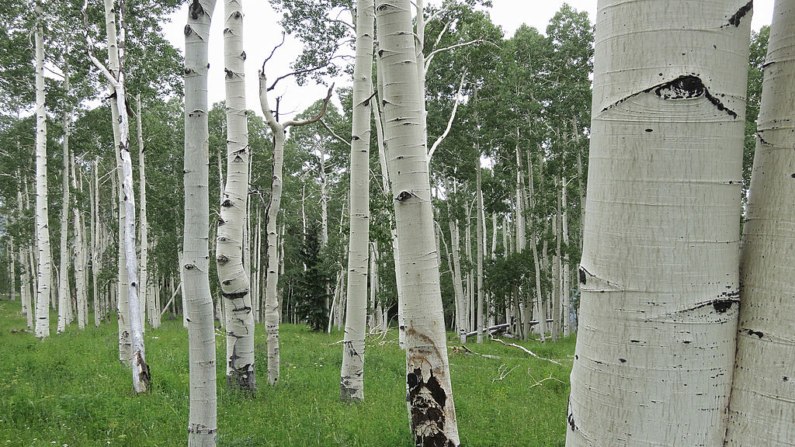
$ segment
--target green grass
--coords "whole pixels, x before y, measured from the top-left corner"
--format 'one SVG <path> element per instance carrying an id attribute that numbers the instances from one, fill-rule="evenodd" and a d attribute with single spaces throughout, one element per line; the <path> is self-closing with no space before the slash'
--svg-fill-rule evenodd
<path id="1" fill-rule="evenodd" d="M 56 314 L 51 315 L 53 337 L 39 341 L 30 332 L 11 333 L 26 327 L 18 302 L 0 301 L 0 446 L 185 446 L 189 401 L 187 333 L 180 320 L 165 321 L 160 330 L 146 329 L 147 360 L 151 367 L 153 381 L 151 393 L 136 396 L 132 390 L 130 370 L 118 363 L 118 345 L 115 324 L 79 331 L 74 323 L 65 333 L 55 335 Z M 412 446 L 405 404 L 405 357 L 395 341 L 396 331 L 392 330 L 385 339 L 368 339 L 365 366 L 365 402 L 353 405 L 339 402 L 339 378 L 341 362 L 341 333 L 316 334 L 301 326 L 281 325 L 281 380 L 277 387 L 267 386 L 264 330 L 258 324 L 257 349 L 259 391 L 254 399 L 224 391 L 224 337 L 217 336 L 219 402 L 218 407 L 218 446 Z M 501 357 L 497 359 L 464 353 L 450 348 L 449 354 L 459 430 L 463 446 L 564 446 L 568 383 L 574 346 L 574 338 L 556 344 L 533 341 L 520 343 L 542 357 L 562 359 L 561 366 L 533 358 L 518 349 L 493 342 L 467 345 L 475 352 Z M 560 381 L 549 380 L 533 385 L 550 376 Z M 499 381 L 501 370 L 509 374 Z"/>

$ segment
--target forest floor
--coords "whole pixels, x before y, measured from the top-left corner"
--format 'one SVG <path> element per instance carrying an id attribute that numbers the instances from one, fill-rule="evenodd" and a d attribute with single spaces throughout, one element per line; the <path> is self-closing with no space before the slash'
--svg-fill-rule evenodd
<path id="1" fill-rule="evenodd" d="M 162 328 L 145 330 L 146 358 L 151 368 L 152 390 L 144 395 L 134 395 L 130 370 L 119 363 L 116 322 L 95 328 L 90 315 L 91 326 L 81 332 L 75 322 L 62 334 L 55 335 L 56 314 L 51 313 L 52 337 L 39 341 L 26 328 L 19 301 L 0 301 L 0 446 L 186 446 L 189 403 L 188 337 L 180 319 L 168 320 L 165 314 Z M 256 356 L 259 390 L 254 398 L 225 391 L 225 340 L 220 328 L 216 331 L 218 375 L 218 446 L 412 446 L 405 403 L 405 355 L 396 342 L 397 332 L 394 328 L 385 335 L 368 337 L 365 364 L 365 402 L 356 405 L 339 402 L 342 332 L 316 333 L 301 325 L 281 325 L 281 380 L 275 388 L 267 385 L 265 331 L 257 324 Z M 477 345 L 472 337 L 467 347 L 476 354 L 466 353 L 451 332 L 447 341 L 458 424 L 462 446 L 563 446 L 565 442 L 566 411 L 575 338 L 542 344 L 538 341 L 518 342 L 503 338 L 506 342 L 520 344 L 539 356 L 558 361 L 560 365 L 533 357 L 519 349 L 490 341 Z"/>

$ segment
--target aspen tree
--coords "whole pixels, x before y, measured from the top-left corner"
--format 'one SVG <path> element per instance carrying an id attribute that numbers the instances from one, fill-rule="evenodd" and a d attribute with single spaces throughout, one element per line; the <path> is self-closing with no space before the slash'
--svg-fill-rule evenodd
<path id="1" fill-rule="evenodd" d="M 616 445 L 722 445 L 735 351 L 738 288 L 740 188 L 751 6 L 747 0 L 716 2 L 681 0 L 653 1 L 599 0 L 597 14 L 590 153 L 583 254 L 578 276 L 581 291 L 580 324 L 572 375 L 568 415 L 567 446 Z"/>
<path id="2" fill-rule="evenodd" d="M 264 70 L 267 59 L 259 73 L 259 93 L 260 105 L 267 123 L 273 134 L 273 164 L 270 201 L 267 208 L 266 219 L 267 246 L 266 289 L 264 312 L 264 320 L 267 337 L 268 361 L 268 383 L 274 385 L 278 382 L 280 362 L 279 349 L 279 301 L 277 295 L 279 271 L 278 241 L 277 232 L 277 216 L 280 210 L 282 190 L 282 180 L 284 157 L 284 144 L 286 137 L 286 130 L 290 127 L 307 125 L 320 120 L 327 108 L 333 89 L 333 85 L 329 88 L 321 110 L 316 116 L 310 119 L 301 121 L 290 120 L 284 123 L 280 123 L 269 104 L 267 95 L 268 91 L 266 76 Z"/>
<path id="3" fill-rule="evenodd" d="M 57 333 L 61 333 L 72 320 L 72 311 L 69 286 L 69 258 L 68 237 L 70 196 L 69 141 L 69 119 L 68 114 L 64 113 L 62 119 L 62 125 L 64 133 L 62 140 L 62 199 L 60 221 L 60 255 L 59 272 L 63 273 L 59 275 L 58 294 L 58 316 Z M 64 87 L 67 93 L 69 92 L 69 75 L 68 70 L 64 70 Z"/>
<path id="4" fill-rule="evenodd" d="M 795 217 L 793 198 L 795 194 L 795 158 L 792 149 L 795 145 L 792 118 L 795 113 L 795 2 L 791 0 L 776 0 L 765 64 L 763 86 L 751 183 L 743 234 L 740 264 L 740 295 L 741 303 L 737 341 L 738 345 L 733 378 L 728 428 L 724 446 L 764 445 L 769 446 L 792 446 L 795 441 L 795 390 L 792 385 L 795 356 L 795 325 L 792 320 L 792 313 L 795 308 L 792 255 Z"/>
<path id="5" fill-rule="evenodd" d="M 373 55 L 374 21 L 374 0 L 358 0 L 356 12 L 356 59 L 354 69 L 352 136 L 350 147 L 350 214 L 348 260 L 347 302 L 340 389 L 340 398 L 344 401 L 362 401 L 364 397 L 364 364 L 367 300 L 368 255 L 370 218 L 369 213 L 369 152 L 371 125 L 372 82 L 371 78 Z"/>
<path id="6" fill-rule="evenodd" d="M 159 314 L 159 309 L 155 307 L 155 300 L 148 287 L 149 282 L 148 257 L 149 244 L 147 210 L 146 178 L 145 165 L 145 149 L 142 126 L 142 112 L 140 94 L 136 94 L 136 123 L 139 154 L 139 202 L 140 214 L 139 218 L 140 222 L 139 234 L 140 248 L 140 288 L 139 286 L 141 303 L 147 310 L 149 322 L 152 326 L 156 314 Z"/>
<path id="7" fill-rule="evenodd" d="M 93 54 L 93 42 L 87 34 L 89 57 L 93 63 L 101 72 L 114 91 L 115 101 L 111 106 L 119 120 L 113 123 L 119 134 L 117 153 L 121 163 L 121 199 L 125 217 L 120 239 L 120 252 L 124 251 L 124 269 L 128 282 L 127 292 L 128 306 L 128 325 L 130 332 L 130 362 L 132 369 L 134 390 L 138 393 L 146 392 L 150 381 L 150 371 L 145 359 L 145 347 L 143 337 L 143 327 L 138 296 L 138 266 L 136 250 L 135 213 L 135 205 L 131 156 L 129 150 L 129 119 L 125 75 L 121 61 L 123 61 L 123 43 L 125 39 L 125 28 L 123 20 L 124 4 L 120 3 L 117 11 L 110 0 L 105 0 L 105 11 L 108 37 L 109 59 L 119 61 L 116 71 L 105 67 Z M 120 31 L 117 43 L 112 33 L 116 29 L 115 13 L 119 13 Z M 85 10 L 88 5 L 85 1 L 83 11 L 87 21 Z M 120 324 L 124 316 L 120 314 Z"/>
<path id="8" fill-rule="evenodd" d="M 186 51 L 184 72 L 185 94 L 185 131 L 184 181 L 185 209 L 183 239 L 183 259 L 180 265 L 180 272 L 184 277 L 183 290 L 187 296 L 186 302 L 189 319 L 190 405 L 188 427 L 188 446 L 193 447 L 215 447 L 217 428 L 217 414 L 215 340 L 212 297 L 209 285 L 209 251 L 208 247 L 209 227 L 209 145 L 207 84 L 209 33 L 215 0 L 193 0 L 188 8 L 187 24 L 184 29 Z"/>
<path id="9" fill-rule="evenodd" d="M 49 337 L 50 333 L 49 320 L 49 300 L 51 284 L 51 257 L 48 218 L 46 138 L 47 134 L 45 100 L 44 68 L 43 29 L 43 10 L 41 4 L 37 1 L 34 6 L 37 18 L 34 32 L 36 71 L 35 77 L 36 117 L 36 182 L 36 208 L 35 219 L 38 259 L 36 297 L 36 314 L 35 336 L 39 339 Z"/>
<path id="10" fill-rule="evenodd" d="M 254 318 L 252 304 L 250 277 L 244 265 L 244 244 L 248 244 L 244 233 L 248 219 L 247 215 L 249 172 L 249 151 L 245 86 L 243 39 L 243 19 L 242 0 L 224 0 L 224 51 L 227 133 L 227 181 L 222 198 L 217 233 L 216 263 L 222 294 L 225 300 L 226 366 L 227 387 L 252 393 L 257 389 L 255 373 L 254 340 Z"/>
<path id="11" fill-rule="evenodd" d="M 407 398 L 411 427 L 416 445 L 458 446 L 459 442 L 449 371 L 437 258 L 435 248 L 432 210 L 426 147 L 424 134 L 425 122 L 416 65 L 414 35 L 412 28 L 411 6 L 408 0 L 377 0 L 376 5 L 376 17 L 379 43 L 378 63 L 383 65 L 385 143 L 389 148 L 389 165 L 392 180 L 400 261 L 401 286 L 404 290 L 404 313 L 406 333 Z"/>
<path id="12" fill-rule="evenodd" d="M 87 261 L 87 248 L 85 232 L 85 225 L 79 208 L 76 204 L 73 208 L 74 248 L 74 254 L 75 260 L 74 264 L 75 284 L 77 309 L 78 329 L 84 329 L 87 322 L 88 313 L 87 294 L 87 281 L 86 277 Z M 70 156 L 72 169 L 71 182 L 71 187 L 80 194 L 82 191 L 82 177 L 79 182 L 76 163 L 74 152 Z"/>

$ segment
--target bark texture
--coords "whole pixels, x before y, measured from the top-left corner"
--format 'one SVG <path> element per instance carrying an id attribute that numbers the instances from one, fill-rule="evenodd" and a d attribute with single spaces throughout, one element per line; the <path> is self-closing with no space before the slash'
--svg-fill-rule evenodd
<path id="1" fill-rule="evenodd" d="M 185 279 L 184 284 L 188 317 L 190 376 L 190 408 L 188 428 L 188 446 L 193 447 L 215 447 L 217 428 L 217 414 L 215 344 L 212 297 L 209 285 L 209 252 L 208 248 L 209 228 L 209 142 L 207 84 L 209 32 L 215 0 L 193 0 L 188 9 L 188 18 L 185 33 L 186 52 L 184 76 L 185 82 L 185 161 L 184 172 L 185 206 L 183 250 L 183 261 L 180 266 Z"/>
<path id="2" fill-rule="evenodd" d="M 599 0 L 597 13 L 591 148 L 583 254 L 578 276 L 582 296 L 579 333 L 572 375 L 568 415 L 567 446 L 618 445 L 722 445 L 734 357 L 738 291 L 740 189 L 750 17 L 748 0 L 710 2 L 686 0 L 654 1 Z"/>
<path id="3" fill-rule="evenodd" d="M 48 304 L 51 291 L 51 256 L 48 217 L 47 174 L 47 162 L 46 145 L 47 129 L 45 103 L 43 26 L 41 22 L 42 8 L 37 2 L 34 8 L 38 17 L 35 32 L 35 56 L 36 66 L 35 85 L 36 107 L 36 182 L 36 208 L 35 219 L 38 260 L 36 296 L 36 316 L 35 337 L 40 338 L 49 337 L 50 333 Z"/>
<path id="4" fill-rule="evenodd" d="M 795 1 L 776 1 L 765 67 L 754 164 L 743 236 L 740 266 L 741 290 L 741 304 L 737 339 L 738 345 L 734 373 L 726 446 L 764 445 L 769 446 L 795 446 L 795 390 L 793 386 L 795 358 L 795 323 L 792 318 L 795 307 L 795 267 L 792 262 L 792 251 L 795 244 L 795 155 L 795 127 L 791 121 L 795 113 Z"/>
<path id="5" fill-rule="evenodd" d="M 375 5 L 379 45 L 379 64 L 383 64 L 385 143 L 389 149 L 389 169 L 392 180 L 400 261 L 401 286 L 403 290 L 406 333 L 407 398 L 410 423 L 416 446 L 459 446 L 458 433 L 450 379 L 433 222 L 433 217 L 424 131 L 425 121 L 417 76 L 416 57 L 410 4 L 409 0 L 378 0 Z"/>
<path id="6" fill-rule="evenodd" d="M 350 165 L 350 213 L 346 318 L 341 372 L 340 395 L 341 400 L 360 401 L 364 399 L 364 384 L 363 380 L 366 325 L 369 228 L 369 151 L 371 127 L 371 102 L 374 20 L 374 0 L 359 0 L 357 4 L 356 43 L 356 59 L 353 77 L 353 111 Z"/>
<path id="7" fill-rule="evenodd" d="M 249 163 L 249 152 L 244 68 L 245 56 L 243 49 L 243 19 L 242 0 L 225 0 L 224 56 L 225 72 L 227 132 L 227 182 L 222 196 L 220 216 L 218 221 L 216 257 L 218 276 L 225 301 L 226 361 L 227 387 L 249 392 L 256 391 L 254 347 L 254 318 L 251 299 L 250 279 L 243 261 L 245 239 L 244 234 L 247 222 Z"/>

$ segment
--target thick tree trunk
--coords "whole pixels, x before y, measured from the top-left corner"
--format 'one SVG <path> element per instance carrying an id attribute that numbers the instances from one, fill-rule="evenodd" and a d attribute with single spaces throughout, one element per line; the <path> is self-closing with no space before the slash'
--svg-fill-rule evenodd
<path id="1" fill-rule="evenodd" d="M 371 128 L 372 57 L 374 32 L 374 0 L 358 0 L 356 15 L 356 59 L 353 77 L 353 115 L 350 163 L 350 213 L 348 261 L 347 305 L 340 389 L 340 398 L 344 401 L 360 401 L 364 400 L 363 385 L 367 300 L 368 255 L 370 218 L 369 213 L 369 151 Z"/>
<path id="2" fill-rule="evenodd" d="M 791 257 L 795 223 L 795 186 L 793 178 L 795 137 L 791 120 L 795 110 L 795 2 L 776 0 L 770 34 L 758 124 L 756 149 L 742 243 L 740 266 L 741 278 L 740 298 L 741 302 L 737 340 L 738 344 L 732 387 L 728 429 L 724 446 L 764 445 L 769 446 L 795 446 L 795 393 L 791 381 L 795 379 L 792 368 L 795 363 L 795 324 L 792 319 L 795 302 L 792 293 L 795 275 Z"/>
<path id="3" fill-rule="evenodd" d="M 35 6 L 37 18 L 35 33 L 35 49 L 36 71 L 35 85 L 36 99 L 36 206 L 35 221 L 38 258 L 36 300 L 36 320 L 35 337 L 40 338 L 50 337 L 49 316 L 49 303 L 51 283 L 51 258 L 48 217 L 46 135 L 47 137 L 45 99 L 43 32 L 42 17 L 43 13 L 41 5 L 37 2 Z"/>
<path id="4" fill-rule="evenodd" d="M 188 9 L 188 18 L 185 33 L 185 166 L 184 170 L 185 208 L 183 241 L 184 259 L 179 268 L 185 279 L 184 290 L 188 297 L 186 301 L 189 319 L 190 405 L 188 432 L 188 446 L 193 447 L 215 447 L 217 428 L 217 412 L 215 346 L 212 297 L 209 285 L 209 252 L 208 248 L 209 226 L 209 168 L 208 149 L 209 145 L 207 83 L 209 35 L 211 19 L 215 5 L 215 0 L 193 0 Z"/>
<path id="5" fill-rule="evenodd" d="M 407 398 L 411 426 L 416 446 L 459 446 L 458 433 L 449 372 L 437 258 L 436 253 L 428 253 L 429 247 L 434 247 L 434 232 L 426 147 L 424 137 L 425 120 L 422 111 L 419 82 L 415 82 L 417 70 L 410 4 L 408 0 L 379 0 L 375 3 L 379 45 L 379 64 L 384 64 L 385 142 L 389 148 L 400 258 L 406 329 Z"/>
<path id="6" fill-rule="evenodd" d="M 679 0 L 661 2 L 602 0 L 598 3 L 587 205 L 582 263 L 578 274 L 582 295 L 580 325 L 572 373 L 568 418 L 567 446 L 616 445 L 723 445 L 734 358 L 739 290 L 739 232 L 741 173 L 751 3 L 743 0 L 708 3 Z"/>
<path id="7" fill-rule="evenodd" d="M 225 0 L 224 62 L 225 68 L 227 135 L 227 181 L 221 204 L 217 233 L 216 263 L 222 294 L 225 300 L 226 358 L 227 388 L 249 392 L 256 391 L 254 344 L 254 319 L 250 291 L 250 277 L 244 265 L 245 231 L 248 219 L 247 215 L 249 167 L 249 152 L 244 68 L 245 54 L 243 50 L 243 13 L 241 0 Z"/>

